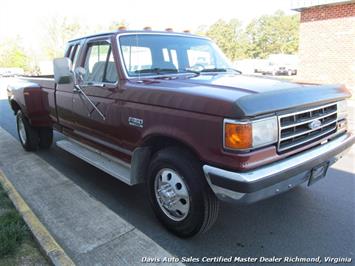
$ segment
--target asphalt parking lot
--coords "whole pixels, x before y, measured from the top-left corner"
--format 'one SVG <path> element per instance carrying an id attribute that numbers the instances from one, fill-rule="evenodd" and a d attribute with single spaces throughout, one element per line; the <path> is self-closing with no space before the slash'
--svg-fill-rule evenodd
<path id="1" fill-rule="evenodd" d="M 222 202 L 219 218 L 213 228 L 205 234 L 196 238 L 185 240 L 180 239 L 168 233 L 156 220 L 150 208 L 145 191 L 144 186 L 129 187 L 97 169 L 65 152 L 54 145 L 49 151 L 42 151 L 36 152 L 39 156 L 65 175 L 87 192 L 147 235 L 172 254 L 180 257 L 229 256 L 252 257 L 270 257 L 274 256 L 285 257 L 349 257 L 355 260 L 355 182 L 354 149 L 345 157 L 329 170 L 327 177 L 310 187 L 302 186 L 282 195 L 248 206 L 237 206 Z M 17 138 L 14 115 L 11 111 L 7 101 L 4 97 L 0 97 L 0 126 Z M 4 85 L 5 81 L 0 81 L 0 95 L 4 95 Z M 55 141 L 64 137 L 59 134 L 55 134 Z"/>

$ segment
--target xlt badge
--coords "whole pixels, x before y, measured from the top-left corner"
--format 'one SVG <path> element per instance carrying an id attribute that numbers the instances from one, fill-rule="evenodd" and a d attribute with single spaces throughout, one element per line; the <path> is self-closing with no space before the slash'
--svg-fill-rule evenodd
<path id="1" fill-rule="evenodd" d="M 129 125 L 137 127 L 143 128 L 143 119 L 141 119 L 133 117 L 129 117 L 128 119 Z"/>

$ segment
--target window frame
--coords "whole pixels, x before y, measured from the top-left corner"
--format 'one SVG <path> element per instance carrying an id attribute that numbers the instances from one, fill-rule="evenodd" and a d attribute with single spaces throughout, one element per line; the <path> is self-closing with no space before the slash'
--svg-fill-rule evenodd
<path id="1" fill-rule="evenodd" d="M 113 86 L 117 87 L 120 79 L 119 75 L 119 71 L 118 71 L 115 57 L 113 54 L 113 46 L 111 40 L 106 35 L 104 38 L 100 38 L 88 39 L 84 45 L 85 46 L 80 49 L 84 49 L 83 55 L 82 55 L 79 66 L 84 67 L 85 67 L 86 62 L 88 54 L 90 47 L 94 46 L 96 44 L 107 44 L 109 45 L 109 49 L 106 57 L 103 78 L 104 79 L 100 82 L 96 82 L 92 84 L 84 83 L 85 86 L 91 86 L 89 85 L 97 86 L 104 85 L 103 88 L 107 85 L 112 87 Z M 106 72 L 110 56 L 111 52 L 112 54 L 116 70 L 117 72 L 117 81 L 113 82 L 109 82 L 105 81 L 106 77 Z"/>
<path id="2" fill-rule="evenodd" d="M 76 66 L 80 59 L 80 53 L 82 45 L 83 44 L 79 42 L 75 42 L 70 44 L 70 52 L 67 57 L 71 60 L 72 64 L 72 70 L 74 70 Z"/>
<path id="3" fill-rule="evenodd" d="M 70 55 L 74 46 L 74 45 L 73 43 L 69 43 L 66 48 L 64 55 L 64 57 L 70 58 Z"/>
<path id="4" fill-rule="evenodd" d="M 72 60 L 73 66 L 74 68 L 74 64 L 75 66 L 77 59 L 78 61 L 78 57 L 80 52 L 80 43 L 76 43 L 72 52 L 70 56 L 71 56 L 70 59 Z"/>

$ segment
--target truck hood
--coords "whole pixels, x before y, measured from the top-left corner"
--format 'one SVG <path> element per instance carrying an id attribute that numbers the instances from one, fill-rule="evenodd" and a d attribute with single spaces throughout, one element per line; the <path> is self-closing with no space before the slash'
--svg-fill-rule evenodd
<path id="1" fill-rule="evenodd" d="M 129 89 L 126 94 L 127 98 L 138 102 L 155 105 L 220 116 L 239 119 L 249 117 L 253 117 L 265 114 L 275 113 L 282 110 L 300 107 L 305 107 L 317 105 L 342 99 L 350 96 L 350 92 L 343 86 L 339 85 L 313 85 L 288 82 L 270 78 L 230 74 L 222 73 L 224 74 L 206 74 L 193 77 L 178 77 L 174 79 L 170 77 L 159 79 L 142 79 L 136 82 L 130 82 Z"/>

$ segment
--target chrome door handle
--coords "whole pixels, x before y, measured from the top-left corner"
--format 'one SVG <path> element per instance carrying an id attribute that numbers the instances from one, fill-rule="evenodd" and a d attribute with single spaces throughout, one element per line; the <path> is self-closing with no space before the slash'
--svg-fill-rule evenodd
<path id="1" fill-rule="evenodd" d="M 81 95 L 83 95 L 86 99 L 99 114 L 101 116 L 103 120 L 106 120 L 106 117 L 104 115 L 98 108 L 90 99 L 82 89 L 80 85 L 75 85 L 73 91 L 73 93 L 81 93 Z"/>
<path id="2" fill-rule="evenodd" d="M 80 87 L 79 89 L 77 86 L 78 85 L 75 85 L 73 91 L 73 93 L 81 93 Z"/>

